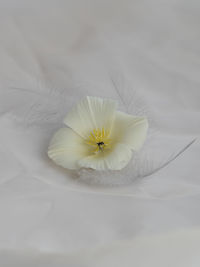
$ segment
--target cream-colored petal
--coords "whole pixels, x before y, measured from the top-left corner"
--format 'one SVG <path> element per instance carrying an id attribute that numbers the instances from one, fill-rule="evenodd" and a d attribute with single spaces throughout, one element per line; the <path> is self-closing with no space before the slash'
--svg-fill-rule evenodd
<path id="1" fill-rule="evenodd" d="M 71 129 L 69 128 L 61 128 L 56 132 L 51 141 L 48 150 L 48 156 L 57 164 L 65 168 L 72 169 L 78 169 L 77 161 L 84 157 L 88 157 L 90 150 L 89 146 L 85 143 L 83 138 L 82 138 Z"/>
<path id="2" fill-rule="evenodd" d="M 117 111 L 119 112 L 116 112 L 115 120 L 113 126 L 112 136 L 111 139 L 115 142 L 119 142 L 127 145 L 131 147 L 133 150 L 138 151 L 142 146 L 146 138 L 148 126 L 148 122 L 146 118 L 144 117 L 138 117 L 134 116 L 121 112 Z"/>
<path id="3" fill-rule="evenodd" d="M 74 130 L 77 133 L 84 138 L 88 138 L 88 135 L 95 129 L 101 129 L 103 128 L 109 131 L 112 127 L 115 116 L 116 106 L 116 102 L 112 100 L 108 99 L 104 99 L 96 97 L 90 97 L 88 96 L 79 102 L 67 115 L 64 120 L 64 123 Z"/>
<path id="4" fill-rule="evenodd" d="M 131 159 L 132 153 L 131 151 L 126 145 L 118 143 L 115 146 L 110 152 L 102 152 L 95 155 L 92 155 L 81 159 L 78 163 L 81 167 L 90 168 L 98 170 L 104 170 L 108 169 L 113 170 L 119 170 L 125 167 Z"/>

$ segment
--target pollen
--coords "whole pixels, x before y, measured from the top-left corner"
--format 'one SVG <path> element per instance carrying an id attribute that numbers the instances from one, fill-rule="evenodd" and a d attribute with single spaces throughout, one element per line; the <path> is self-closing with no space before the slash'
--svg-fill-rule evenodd
<path id="1" fill-rule="evenodd" d="M 105 149 L 109 149 L 110 147 L 110 140 L 109 135 L 110 137 L 110 132 L 105 130 L 104 128 L 100 129 L 95 129 L 91 132 L 90 133 L 88 139 L 86 141 L 87 144 L 95 148 L 93 152 L 95 153 L 104 151 Z"/>

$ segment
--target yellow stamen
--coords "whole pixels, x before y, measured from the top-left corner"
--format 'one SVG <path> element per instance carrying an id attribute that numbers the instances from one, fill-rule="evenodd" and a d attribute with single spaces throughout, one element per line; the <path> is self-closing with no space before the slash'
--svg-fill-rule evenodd
<path id="1" fill-rule="evenodd" d="M 89 145 L 95 147 L 94 153 L 100 152 L 106 150 L 104 149 L 109 149 L 111 147 L 110 143 L 110 139 L 109 137 L 110 133 L 109 131 L 104 129 L 105 128 L 100 129 L 99 128 L 95 129 L 91 132 L 90 133 L 88 139 L 84 142 Z"/>

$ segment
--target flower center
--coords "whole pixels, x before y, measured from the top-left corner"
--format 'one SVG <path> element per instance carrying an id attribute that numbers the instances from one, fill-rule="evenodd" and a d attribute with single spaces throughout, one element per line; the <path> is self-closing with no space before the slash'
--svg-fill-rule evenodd
<path id="1" fill-rule="evenodd" d="M 106 149 L 110 148 L 110 140 L 109 138 L 110 132 L 105 130 L 104 128 L 100 129 L 95 129 L 91 132 L 90 133 L 88 139 L 87 138 L 86 143 L 95 148 L 93 152 L 95 153 L 104 151 Z"/>

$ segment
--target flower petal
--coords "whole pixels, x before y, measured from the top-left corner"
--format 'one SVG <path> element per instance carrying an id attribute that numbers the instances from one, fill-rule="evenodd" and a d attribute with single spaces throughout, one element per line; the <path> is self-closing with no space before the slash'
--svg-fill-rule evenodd
<path id="1" fill-rule="evenodd" d="M 84 140 L 70 128 L 62 128 L 56 132 L 51 141 L 48 150 L 48 156 L 59 165 L 69 169 L 78 169 L 77 161 L 81 159 L 83 157 L 85 157 L 89 155 L 89 151 L 90 149 L 88 145 L 84 143 Z"/>
<path id="2" fill-rule="evenodd" d="M 90 168 L 98 170 L 104 170 L 108 169 L 113 170 L 119 170 L 123 168 L 127 165 L 131 158 L 132 154 L 131 150 L 125 145 L 119 143 L 114 147 L 112 151 L 100 153 L 86 157 L 80 160 L 79 159 L 78 165 L 79 163 L 80 167 Z"/>
<path id="3" fill-rule="evenodd" d="M 113 125 L 112 137 L 111 138 L 116 142 L 122 143 L 127 145 L 131 147 L 133 150 L 138 151 L 144 143 L 147 133 L 148 126 L 148 122 L 146 118 L 144 117 L 138 117 L 134 116 L 121 112 L 117 111 L 116 114 L 115 121 Z"/>
<path id="4" fill-rule="evenodd" d="M 77 133 L 84 138 L 87 138 L 90 132 L 91 132 L 95 129 L 100 129 L 104 128 L 105 129 L 110 130 L 113 124 L 116 108 L 116 102 L 112 100 L 108 99 L 103 99 L 96 97 L 91 97 L 87 96 L 87 97 L 80 101 L 81 102 L 71 110 L 67 115 L 64 120 L 64 123 L 74 130 Z"/>

